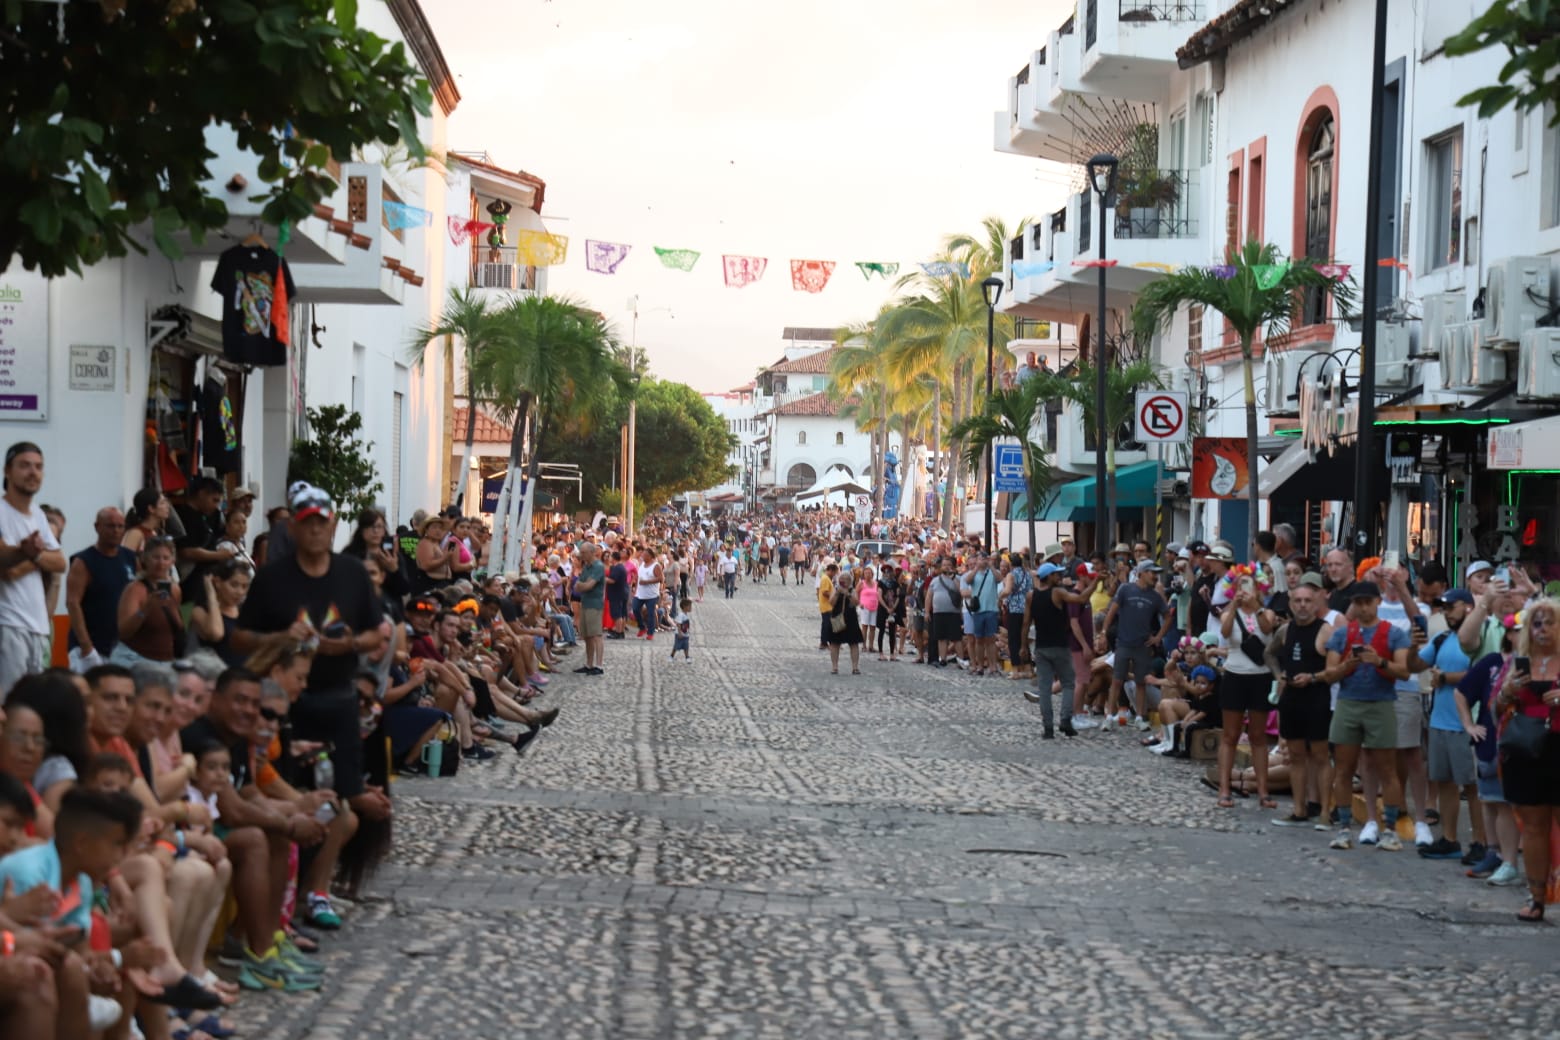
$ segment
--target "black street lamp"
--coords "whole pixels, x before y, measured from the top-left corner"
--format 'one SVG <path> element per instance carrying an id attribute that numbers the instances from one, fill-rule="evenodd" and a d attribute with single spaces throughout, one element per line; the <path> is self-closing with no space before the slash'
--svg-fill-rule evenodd
<path id="1" fill-rule="evenodd" d="M 993 274 L 982 282 L 983 296 L 988 309 L 987 334 L 986 396 L 988 403 L 993 395 L 994 355 L 994 313 L 1003 289 L 1003 280 Z M 993 457 L 994 449 L 989 438 L 985 450 L 985 484 L 984 493 L 985 503 L 983 547 L 988 553 L 994 548 L 993 504 L 994 486 Z"/>
<path id="2" fill-rule="evenodd" d="M 1097 233 L 1099 237 L 1097 321 L 1094 336 L 1096 379 L 1096 478 L 1095 537 L 1096 551 L 1108 554 L 1107 533 L 1108 521 L 1106 451 L 1107 435 L 1107 382 L 1105 336 L 1107 300 L 1106 280 L 1107 200 L 1114 192 L 1119 162 L 1116 156 L 1109 154 L 1096 154 L 1087 163 L 1091 184 L 1098 197 L 1098 214 Z"/>
<path id="3" fill-rule="evenodd" d="M 1377 492 L 1372 479 L 1375 468 L 1381 464 L 1374 439 L 1378 301 L 1381 249 L 1380 228 L 1383 188 L 1384 85 L 1387 23 L 1387 0 L 1376 0 L 1372 65 L 1372 94 L 1368 151 L 1365 235 L 1365 264 L 1362 281 L 1363 315 L 1357 418 L 1355 496 L 1355 559 L 1361 559 L 1375 550 Z M 1388 255 L 1395 255 L 1390 245 Z"/>

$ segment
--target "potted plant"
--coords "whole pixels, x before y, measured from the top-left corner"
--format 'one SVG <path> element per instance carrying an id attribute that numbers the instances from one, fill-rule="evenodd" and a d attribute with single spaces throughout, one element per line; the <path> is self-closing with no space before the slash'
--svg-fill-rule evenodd
<path id="1" fill-rule="evenodd" d="M 1158 127 L 1152 124 L 1139 124 L 1131 130 L 1125 143 L 1116 196 L 1117 237 L 1159 237 L 1162 210 L 1176 206 L 1179 200 L 1179 185 L 1172 171 L 1158 169 Z"/>

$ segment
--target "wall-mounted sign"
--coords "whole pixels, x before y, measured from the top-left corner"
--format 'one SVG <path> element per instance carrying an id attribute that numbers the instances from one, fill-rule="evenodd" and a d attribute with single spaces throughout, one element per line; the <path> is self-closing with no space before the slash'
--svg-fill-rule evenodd
<path id="1" fill-rule="evenodd" d="M 13 263 L 12 268 L 0 277 L 0 420 L 44 420 L 48 416 L 48 343 L 49 337 L 47 279 Z"/>
<path id="2" fill-rule="evenodd" d="M 113 346 L 90 346 L 72 345 L 69 349 L 68 386 L 72 391 L 113 391 L 117 389 L 117 348 Z"/>
<path id="3" fill-rule="evenodd" d="M 1191 494 L 1194 499 L 1239 499 L 1246 495 L 1248 481 L 1246 447 L 1246 438 L 1200 437 L 1193 439 Z"/>

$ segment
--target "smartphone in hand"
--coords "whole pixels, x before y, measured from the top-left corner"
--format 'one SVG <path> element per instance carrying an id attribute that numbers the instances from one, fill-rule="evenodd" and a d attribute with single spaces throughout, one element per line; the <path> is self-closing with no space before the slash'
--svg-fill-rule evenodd
<path id="1" fill-rule="evenodd" d="M 1531 662 L 1529 657 L 1525 656 L 1518 656 L 1514 658 L 1513 667 L 1514 672 L 1531 675 Z"/>

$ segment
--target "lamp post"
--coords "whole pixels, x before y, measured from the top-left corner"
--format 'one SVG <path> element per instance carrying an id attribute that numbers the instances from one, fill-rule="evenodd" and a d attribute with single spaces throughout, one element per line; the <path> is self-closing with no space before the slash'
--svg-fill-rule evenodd
<path id="1" fill-rule="evenodd" d="M 1096 154 L 1087 163 L 1091 184 L 1098 197 L 1098 222 L 1099 250 L 1097 316 L 1094 338 L 1096 377 L 1096 480 L 1095 535 L 1096 551 L 1107 552 L 1108 522 L 1106 448 L 1108 434 L 1106 414 L 1107 408 L 1107 359 L 1105 355 L 1106 291 L 1107 202 L 1115 187 L 1119 160 L 1112 154 Z"/>
<path id="2" fill-rule="evenodd" d="M 1373 47 L 1370 137 L 1368 146 L 1365 236 L 1365 266 L 1362 279 L 1363 317 L 1357 414 L 1355 496 L 1355 559 L 1372 554 L 1375 544 L 1376 500 L 1373 473 L 1383 460 L 1376 454 L 1374 434 L 1375 412 L 1376 317 L 1379 309 L 1380 220 L 1382 200 L 1382 153 L 1385 59 L 1387 23 L 1387 0 L 1376 0 Z"/>
<path id="3" fill-rule="evenodd" d="M 1003 279 L 992 274 L 982 282 L 983 296 L 988 309 L 987 332 L 986 397 L 988 404 L 993 394 L 994 358 L 994 312 L 1003 290 Z M 985 450 L 985 471 L 984 490 L 985 506 L 982 544 L 985 551 L 991 552 L 994 546 L 993 508 L 994 484 L 993 455 L 994 451 L 992 442 L 988 439 Z"/>

